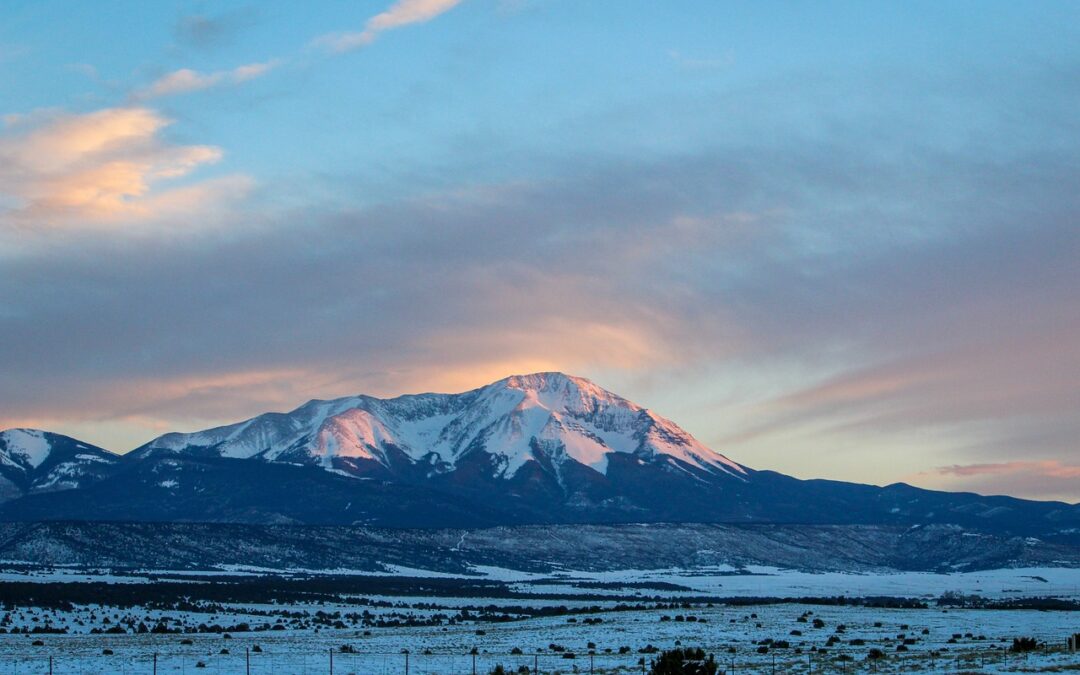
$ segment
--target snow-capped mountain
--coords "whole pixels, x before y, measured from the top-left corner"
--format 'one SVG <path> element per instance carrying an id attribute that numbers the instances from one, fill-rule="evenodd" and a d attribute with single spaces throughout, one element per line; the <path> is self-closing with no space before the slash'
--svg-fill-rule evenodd
<path id="1" fill-rule="evenodd" d="M 883 487 L 825 480 L 800 480 L 771 471 L 749 469 L 707 448 L 674 423 L 587 380 L 558 373 L 515 376 L 461 394 L 417 394 L 388 399 L 360 396 L 307 403 L 288 413 L 268 413 L 240 423 L 193 433 L 169 433 L 121 457 L 67 437 L 31 430 L 11 430 L 0 435 L 0 521 L 76 520 L 351 525 L 399 527 L 467 527 L 549 523 L 799 523 L 902 526 L 945 525 L 1056 541 L 1080 531 L 1080 505 L 929 491 L 902 484 Z"/>
<path id="2" fill-rule="evenodd" d="M 108 475 L 118 462 L 118 456 L 105 450 L 63 435 L 32 429 L 10 429 L 0 433 L 0 501 L 15 498 L 29 493 L 77 488 Z"/>
<path id="3" fill-rule="evenodd" d="M 548 472 L 560 485 L 570 465 L 607 475 L 610 458 L 615 454 L 672 471 L 744 479 L 747 469 L 706 447 L 674 423 L 583 378 L 554 372 L 509 377 L 478 389 L 459 394 L 417 394 L 388 399 L 358 396 L 326 401 L 312 401 L 288 413 L 268 413 L 240 423 L 190 434 L 169 433 L 136 450 L 138 456 L 173 453 L 319 465 L 331 470 L 360 475 L 380 470 L 393 473 L 417 466 L 425 475 L 448 474 L 480 456 L 490 467 L 492 476 L 511 480 L 530 465 Z"/>

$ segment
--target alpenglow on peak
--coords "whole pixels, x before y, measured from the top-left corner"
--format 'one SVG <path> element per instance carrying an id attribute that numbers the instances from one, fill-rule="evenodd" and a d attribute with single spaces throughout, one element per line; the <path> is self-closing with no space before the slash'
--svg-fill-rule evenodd
<path id="1" fill-rule="evenodd" d="M 413 467 L 429 474 L 446 474 L 484 459 L 492 476 L 509 479 L 534 464 L 560 478 L 567 466 L 576 463 L 606 476 L 613 453 L 640 463 L 656 464 L 676 472 L 721 474 L 740 479 L 748 470 L 708 448 L 672 422 L 585 379 L 554 371 L 510 376 L 474 390 L 456 394 L 421 393 L 384 399 L 360 395 L 325 401 L 313 400 L 288 413 L 267 413 L 239 423 L 189 434 L 165 434 L 136 451 L 141 454 L 171 452 L 312 464 L 354 476 Z"/>

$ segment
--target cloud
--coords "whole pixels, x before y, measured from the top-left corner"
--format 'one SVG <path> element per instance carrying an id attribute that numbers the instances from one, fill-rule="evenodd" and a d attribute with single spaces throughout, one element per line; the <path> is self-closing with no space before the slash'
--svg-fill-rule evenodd
<path id="1" fill-rule="evenodd" d="M 174 34 L 178 42 L 186 46 L 204 49 L 221 46 L 229 43 L 240 30 L 254 24 L 256 19 L 256 12 L 251 9 L 240 9 L 214 16 L 200 15 L 189 15 L 179 18 L 173 29 Z"/>
<path id="2" fill-rule="evenodd" d="M 156 189 L 159 184 L 183 178 L 203 166 L 219 162 L 223 153 L 219 147 L 203 145 L 173 145 L 161 139 L 161 132 L 172 122 L 153 109 L 135 106 L 104 109 L 82 114 L 52 113 L 20 118 L 0 138 L 0 195 L 6 198 L 7 210 L 0 212 L 0 224 L 37 228 L 59 225 L 81 226 L 160 215 L 157 207 L 212 186 L 198 183 L 170 190 Z"/>
<path id="3" fill-rule="evenodd" d="M 142 100 L 188 93 L 229 85 L 237 85 L 261 77 L 279 65 L 279 61 L 274 60 L 265 62 L 247 64 L 232 69 L 203 73 L 190 69 L 180 69 L 164 75 L 147 86 L 136 91 L 132 96 L 137 100 Z"/>
<path id="4" fill-rule="evenodd" d="M 1036 494 L 1072 503 L 1080 502 L 1080 488 L 1077 483 L 1080 478 L 1080 465 L 1063 462 L 1059 460 L 1017 460 L 1008 462 L 942 466 L 928 472 L 922 473 L 917 477 L 947 489 L 959 489 L 991 494 Z"/>
<path id="5" fill-rule="evenodd" d="M 1042 461 L 1016 461 L 1001 463 L 990 463 L 946 466 L 937 468 L 936 472 L 940 475 L 958 476 L 963 477 L 986 475 L 1006 475 L 1018 473 L 1031 473 L 1050 478 L 1060 478 L 1073 479 L 1080 478 L 1080 465 L 1066 465 L 1056 460 L 1044 460 Z"/>
<path id="6" fill-rule="evenodd" d="M 136 420 L 191 429 L 297 405 L 307 398 L 470 388 L 511 372 L 551 369 L 581 372 L 673 417 L 708 443 L 742 462 L 803 475 L 887 482 L 946 463 L 1076 462 L 1080 401 L 1080 256 L 1077 134 L 1061 133 L 1075 96 L 1032 75 L 1010 75 L 973 95 L 950 81 L 944 94 L 896 77 L 846 83 L 809 78 L 727 91 L 706 101 L 665 99 L 645 114 L 623 106 L 585 125 L 545 123 L 549 154 L 523 158 L 497 138 L 469 137 L 452 161 L 389 167 L 408 176 L 392 200 L 347 175 L 316 176 L 265 187 L 268 194 L 288 194 L 288 208 L 266 201 L 224 216 L 229 225 L 188 239 L 80 237 L 2 261 L 0 292 L 0 407 L 8 420 Z M 1036 470 L 964 476 L 929 472 L 916 481 L 1046 497 L 1069 490 Z M 148 139 L 163 150 L 162 122 L 152 116 L 130 131 L 61 142 L 58 167 Z M 690 150 L 620 147 L 614 134 L 660 110 Z M 132 200 L 164 209 L 152 199 L 183 193 L 153 190 Z M 915 100 L 935 100 L 934 115 L 910 115 Z M 606 146 L 581 147 L 582 129 Z M 852 98 L 874 114 L 849 115 Z M 306 190 L 335 200 L 302 200 Z"/>
<path id="7" fill-rule="evenodd" d="M 316 39 L 315 43 L 335 52 L 346 52 L 364 47 L 372 43 L 381 33 L 411 24 L 427 22 L 457 6 L 463 0 L 398 0 L 385 11 L 370 18 L 365 24 L 363 30 L 356 32 L 348 32 L 327 34 Z"/>
<path id="8" fill-rule="evenodd" d="M 791 142 L 782 167 L 768 151 L 727 149 L 633 163 L 578 165 L 549 179 L 463 187 L 369 207 L 242 215 L 266 224 L 225 237 L 134 249 L 106 240 L 81 243 L 78 250 L 8 261 L 0 297 L 0 326 L 8 348 L 0 363 L 18 389 L 0 389 L 8 416 L 174 420 L 191 428 L 296 405 L 309 397 L 469 388 L 511 372 L 557 369 L 582 372 L 685 372 L 684 390 L 715 362 L 769 363 L 784 359 L 822 366 L 772 379 L 781 392 L 754 409 L 708 408 L 721 448 L 745 462 L 787 468 L 763 457 L 766 448 L 837 446 L 901 447 L 934 426 L 972 425 L 951 441 L 954 454 L 983 435 L 1003 439 L 992 420 L 1016 430 L 1023 418 L 1055 435 L 1025 438 L 1023 452 L 1069 452 L 1057 439 L 1075 432 L 1077 324 L 1068 320 L 1076 279 L 1071 221 L 1053 217 L 1073 195 L 1026 199 L 1045 185 L 1039 173 L 1013 180 L 1016 201 L 1042 205 L 1038 226 L 973 200 L 942 210 L 941 221 L 954 223 L 954 207 L 983 225 L 975 228 L 952 227 L 899 244 L 878 227 L 842 231 L 844 247 L 805 248 L 807 223 L 821 208 L 806 190 L 843 202 L 881 180 L 894 188 L 897 204 L 911 199 L 903 182 L 882 180 L 894 167 L 853 167 L 845 180 L 837 180 L 839 148 L 810 149 Z M 1005 173 L 951 163 L 948 171 L 977 186 Z M 894 478 L 909 467 L 915 455 L 897 453 L 898 466 L 872 462 Z M 822 456 L 801 452 L 821 475 Z M 819 239 L 837 236 L 831 225 L 819 225 Z M 269 380 L 245 379 L 248 373 L 269 373 Z M 110 260 L 108 275 L 99 272 L 100 260 Z M 664 410 L 683 421 L 679 407 Z"/>

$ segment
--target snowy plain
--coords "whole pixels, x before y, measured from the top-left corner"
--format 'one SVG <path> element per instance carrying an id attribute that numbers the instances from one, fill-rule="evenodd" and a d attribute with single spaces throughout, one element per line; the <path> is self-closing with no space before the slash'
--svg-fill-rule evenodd
<path id="1" fill-rule="evenodd" d="M 713 654 L 729 672 L 792 672 L 1041 672 L 1045 669 L 1080 669 L 1080 656 L 1061 650 L 1067 635 L 1080 631 L 1080 613 L 1063 611 L 938 608 L 934 600 L 946 592 L 1000 599 L 1048 597 L 1079 599 L 1080 570 L 1065 568 L 1022 568 L 959 573 L 815 574 L 766 567 L 641 570 L 606 572 L 559 571 L 542 574 L 482 566 L 459 578 L 502 581 L 516 597 L 377 595 L 342 598 L 342 602 L 221 604 L 207 611 L 79 605 L 63 609 L 8 608 L 5 629 L 50 625 L 65 634 L 0 634 L 0 673 L 404 673 L 407 649 L 409 673 L 473 673 L 488 673 L 499 663 L 510 671 L 638 673 L 655 649 L 700 645 Z M 279 630 L 159 634 L 89 634 L 103 617 L 153 624 L 164 619 L 178 625 L 260 625 L 271 613 L 365 613 L 369 621 L 341 628 L 292 623 Z M 9 567 L 0 574 L 0 581 L 152 584 L 173 574 L 186 583 L 229 578 L 237 573 L 270 575 L 269 570 L 231 569 L 196 574 L 163 570 L 120 571 L 67 569 L 33 570 Z M 888 596 L 921 599 L 925 608 L 844 606 L 798 601 L 797 598 Z M 463 620 L 425 625 L 374 625 L 381 619 L 429 620 L 485 605 L 513 619 L 505 621 Z M 1050 648 L 1031 654 L 1009 654 L 1005 649 L 1020 635 L 1043 640 Z M 377 576 L 452 579 L 455 575 L 393 566 Z M 555 616 L 532 616 L 516 610 L 548 606 L 565 608 Z M 745 599 L 744 606 L 708 601 L 703 598 Z M 797 599 L 784 602 L 754 601 L 763 597 Z M 870 649 L 879 649 L 884 658 L 869 660 Z M 311 577 L 313 570 L 293 570 L 292 575 Z M 323 571 L 338 578 L 349 571 Z M 630 610 L 636 599 L 647 608 Z"/>

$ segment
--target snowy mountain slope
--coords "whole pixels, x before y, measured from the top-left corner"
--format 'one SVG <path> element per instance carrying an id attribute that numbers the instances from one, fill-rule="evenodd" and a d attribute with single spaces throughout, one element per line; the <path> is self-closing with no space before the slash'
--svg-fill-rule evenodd
<path id="1" fill-rule="evenodd" d="M 10 429 L 0 433 L 0 500 L 5 500 L 36 492 L 79 488 L 98 480 L 111 473 L 120 460 L 116 455 L 100 448 L 63 435 L 32 429 Z"/>
<path id="2" fill-rule="evenodd" d="M 358 396 L 326 401 L 312 401 L 289 413 L 268 413 L 237 424 L 190 434 L 167 434 L 136 450 L 138 457 L 163 452 L 314 464 L 349 473 L 368 473 L 371 462 L 388 471 L 398 470 L 401 458 L 427 475 L 453 472 L 467 458 L 478 453 L 490 457 L 492 470 L 500 478 L 513 479 L 527 464 L 544 465 L 559 482 L 568 462 L 605 475 L 613 452 L 632 457 L 636 462 L 653 464 L 686 474 L 744 479 L 748 470 L 704 446 L 669 420 L 601 388 L 585 379 L 552 372 L 508 377 L 476 390 L 458 394 L 420 394 L 388 399 Z"/>

